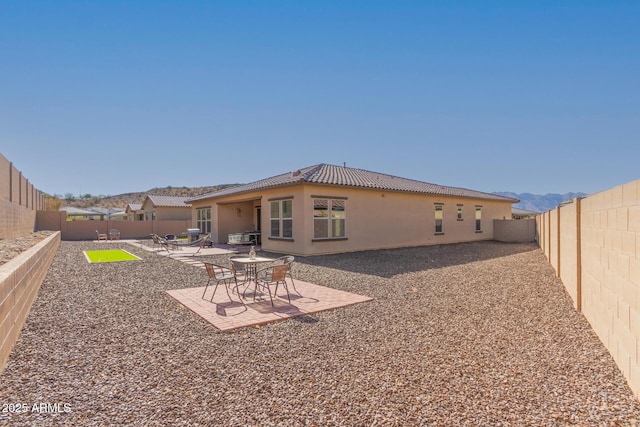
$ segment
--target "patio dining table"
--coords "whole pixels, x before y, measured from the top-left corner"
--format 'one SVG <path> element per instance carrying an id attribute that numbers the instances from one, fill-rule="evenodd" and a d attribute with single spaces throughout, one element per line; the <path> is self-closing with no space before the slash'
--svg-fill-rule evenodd
<path id="1" fill-rule="evenodd" d="M 251 258 L 248 256 L 235 258 L 234 257 L 233 261 L 246 266 L 245 284 L 245 288 L 242 295 L 244 295 L 247 290 L 253 281 L 254 284 L 254 300 L 255 298 L 255 294 L 257 291 L 257 275 L 258 265 L 272 262 L 275 260 L 270 258 L 260 257 Z"/>

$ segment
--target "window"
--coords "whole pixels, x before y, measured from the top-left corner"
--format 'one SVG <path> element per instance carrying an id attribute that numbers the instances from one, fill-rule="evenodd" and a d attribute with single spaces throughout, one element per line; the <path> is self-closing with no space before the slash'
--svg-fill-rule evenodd
<path id="1" fill-rule="evenodd" d="M 477 232 L 481 232 L 482 230 L 482 225 L 481 221 L 482 217 L 482 206 L 476 206 L 475 209 L 475 231 Z"/>
<path id="2" fill-rule="evenodd" d="M 211 233 L 211 210 L 210 206 L 205 208 L 196 208 L 196 227 L 200 229 L 201 233 L 207 234 Z"/>
<path id="3" fill-rule="evenodd" d="M 463 206 L 462 204 L 458 204 L 457 207 L 457 219 L 458 221 L 462 221 L 463 219 Z"/>
<path id="4" fill-rule="evenodd" d="M 293 238 L 292 199 L 286 199 L 284 200 L 276 200 L 270 202 L 270 237 L 275 238 L 285 238 L 289 239 Z"/>
<path id="5" fill-rule="evenodd" d="M 346 201 L 343 199 L 322 199 L 316 198 L 314 201 L 314 209 L 313 213 L 314 223 L 314 239 L 341 238 L 346 237 Z"/>
<path id="6" fill-rule="evenodd" d="M 435 233 L 438 234 L 443 234 L 443 205 L 439 204 L 435 204 Z"/>

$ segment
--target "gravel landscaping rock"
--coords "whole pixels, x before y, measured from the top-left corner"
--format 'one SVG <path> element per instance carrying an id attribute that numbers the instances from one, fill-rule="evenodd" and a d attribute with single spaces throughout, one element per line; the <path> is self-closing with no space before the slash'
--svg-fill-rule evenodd
<path id="1" fill-rule="evenodd" d="M 22 413 L 0 413 L 9 425 L 258 426 L 567 426 L 640 426 L 640 404 L 628 387 L 623 376 L 582 315 L 574 309 L 557 276 L 536 245 L 481 242 L 301 258 L 296 259 L 294 274 L 302 280 L 372 297 L 374 301 L 266 325 L 222 333 L 169 297 L 164 290 L 205 285 L 207 275 L 202 269 L 122 243 L 109 243 L 109 248 L 121 247 L 140 257 L 143 261 L 102 264 L 87 264 L 82 250 L 104 248 L 104 242 L 62 242 L 1 378 L 0 404 L 23 404 L 30 409 Z M 50 404 L 48 413 L 33 411 L 33 404 Z M 215 256 L 210 261 L 226 263 L 226 256 Z"/>
<path id="2" fill-rule="evenodd" d="M 38 231 L 24 236 L 0 239 L 0 265 L 2 265 L 14 258 L 21 253 L 29 249 L 52 234 L 52 231 Z"/>

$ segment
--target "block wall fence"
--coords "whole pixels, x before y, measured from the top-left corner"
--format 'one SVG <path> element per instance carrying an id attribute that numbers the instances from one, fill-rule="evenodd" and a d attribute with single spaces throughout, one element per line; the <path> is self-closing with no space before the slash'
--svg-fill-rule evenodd
<path id="1" fill-rule="evenodd" d="M 0 153 L 0 238 L 18 237 L 26 235 L 34 231 L 36 218 L 36 211 L 44 208 L 44 194 L 35 188 L 13 165 Z"/>
<path id="2" fill-rule="evenodd" d="M 537 224 L 540 247 L 562 281 L 576 308 L 582 312 L 625 376 L 636 397 L 640 399 L 640 179 L 584 198 L 574 199 L 538 216 Z"/>
<path id="3" fill-rule="evenodd" d="M 0 373 L 1 373 L 12 349 L 19 336 L 20 332 L 60 243 L 60 232 L 48 237 L 43 241 L 0 266 Z M 37 211 L 44 209 L 44 194 L 36 188 L 0 153 L 0 239 L 25 236 L 33 232 L 36 226 Z"/>
<path id="4" fill-rule="evenodd" d="M 60 231 L 62 241 L 95 240 L 97 236 L 96 231 L 107 233 L 112 229 L 117 229 L 120 233 L 120 239 L 150 239 L 149 235 L 152 233 L 160 235 L 174 234 L 179 236 L 189 228 L 193 227 L 191 220 L 163 220 L 141 221 L 115 220 L 87 220 L 67 221 L 66 211 L 38 211 L 36 218 L 36 226 L 38 230 L 45 230 Z"/>
<path id="5" fill-rule="evenodd" d="M 6 263 L 0 266 L 0 374 L 3 370 L 9 355 L 17 340 L 33 303 L 60 244 L 60 233 L 56 232 L 39 243 Z"/>

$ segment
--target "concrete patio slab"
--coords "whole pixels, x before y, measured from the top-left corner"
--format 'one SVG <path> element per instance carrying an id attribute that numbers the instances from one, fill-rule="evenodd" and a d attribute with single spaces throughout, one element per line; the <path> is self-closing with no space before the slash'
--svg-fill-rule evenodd
<path id="1" fill-rule="evenodd" d="M 217 245 L 210 247 L 201 248 L 192 246 L 186 246 L 175 248 L 171 248 L 169 252 L 161 248 L 149 246 L 135 240 L 130 240 L 125 242 L 134 246 L 162 256 L 168 256 L 175 259 L 180 259 L 190 257 L 195 259 L 199 256 L 205 256 L 220 255 L 238 253 L 239 251 L 229 247 L 221 245 Z M 248 252 L 248 248 L 245 250 Z"/>
<path id="2" fill-rule="evenodd" d="M 272 306 L 268 295 L 257 293 L 254 302 L 252 293 L 248 293 L 244 301 L 235 293 L 231 293 L 231 301 L 221 284 L 215 296 L 211 302 L 214 286 L 210 286 L 203 300 L 203 294 L 205 287 L 200 287 L 166 291 L 170 296 L 221 331 L 229 331 L 248 326 L 253 326 L 337 308 L 372 300 L 372 298 L 313 284 L 296 279 L 294 284 L 301 295 L 296 295 L 290 285 L 291 305 L 287 300 L 286 291 L 280 288 Z"/>

